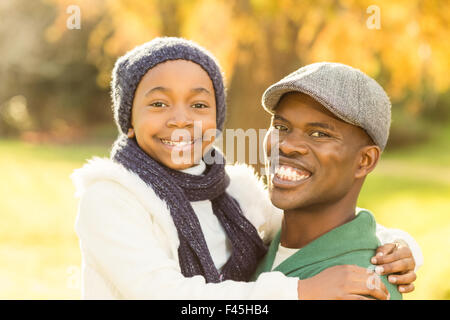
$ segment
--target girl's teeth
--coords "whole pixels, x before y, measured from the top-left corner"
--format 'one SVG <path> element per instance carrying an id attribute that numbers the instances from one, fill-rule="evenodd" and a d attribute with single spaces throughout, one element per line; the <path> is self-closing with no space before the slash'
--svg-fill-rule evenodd
<path id="1" fill-rule="evenodd" d="M 184 141 L 177 141 L 177 142 L 169 140 L 161 139 L 161 141 L 165 144 L 173 146 L 184 146 L 190 144 L 194 143 L 192 142 L 194 141 L 188 141 L 190 142 Z"/>
<path id="2" fill-rule="evenodd" d="M 294 181 L 299 181 L 305 179 L 309 177 L 309 175 L 305 174 L 301 174 L 296 171 L 297 170 L 289 166 L 284 166 L 284 165 L 276 168 L 275 173 L 277 176 L 283 180 Z"/>

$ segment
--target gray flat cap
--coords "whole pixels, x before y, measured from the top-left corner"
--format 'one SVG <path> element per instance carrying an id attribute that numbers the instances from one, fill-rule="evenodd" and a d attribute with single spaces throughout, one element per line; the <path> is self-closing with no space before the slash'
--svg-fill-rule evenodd
<path id="1" fill-rule="evenodd" d="M 290 74 L 278 82 L 270 86 L 264 93 L 262 99 L 262 105 L 269 113 L 273 112 L 282 96 L 289 92 L 300 92 L 308 95 L 320 103 L 331 112 L 341 119 L 349 123 L 363 128 L 379 147 L 384 150 L 388 139 L 391 120 L 391 104 L 388 96 L 381 86 L 374 80 L 359 70 L 340 63 L 321 62 L 305 66 Z"/>

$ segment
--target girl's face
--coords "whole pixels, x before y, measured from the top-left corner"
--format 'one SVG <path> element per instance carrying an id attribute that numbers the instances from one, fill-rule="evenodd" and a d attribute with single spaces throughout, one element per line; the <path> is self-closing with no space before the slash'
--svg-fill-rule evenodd
<path id="1" fill-rule="evenodd" d="M 160 163 L 172 169 L 181 170 L 192 166 L 200 160 L 214 140 L 216 125 L 216 109 L 215 94 L 212 82 L 207 73 L 198 64 L 184 60 L 172 60 L 157 65 L 146 73 L 139 84 L 135 93 L 132 110 L 131 128 L 128 133 L 129 138 L 135 136 L 138 144 L 147 154 Z"/>

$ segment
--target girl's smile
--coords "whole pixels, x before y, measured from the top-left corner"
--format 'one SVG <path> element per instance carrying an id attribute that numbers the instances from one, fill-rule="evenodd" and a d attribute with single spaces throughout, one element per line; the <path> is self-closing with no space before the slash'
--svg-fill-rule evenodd
<path id="1" fill-rule="evenodd" d="M 177 151 L 184 152 L 189 152 L 195 148 L 195 146 L 200 146 L 201 149 L 202 138 L 197 139 L 183 140 L 173 141 L 175 140 L 161 138 L 160 140 L 163 145 L 171 152 Z"/>

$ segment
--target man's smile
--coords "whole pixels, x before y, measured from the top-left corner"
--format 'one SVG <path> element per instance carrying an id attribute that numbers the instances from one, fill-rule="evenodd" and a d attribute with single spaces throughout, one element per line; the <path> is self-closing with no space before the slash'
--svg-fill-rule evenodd
<path id="1" fill-rule="evenodd" d="M 284 188 L 292 188 L 297 186 L 303 183 L 307 180 L 312 176 L 312 172 L 304 167 L 304 166 L 292 160 L 286 159 L 280 157 L 279 162 L 280 162 L 273 170 L 273 175 L 272 182 L 275 187 Z"/>

